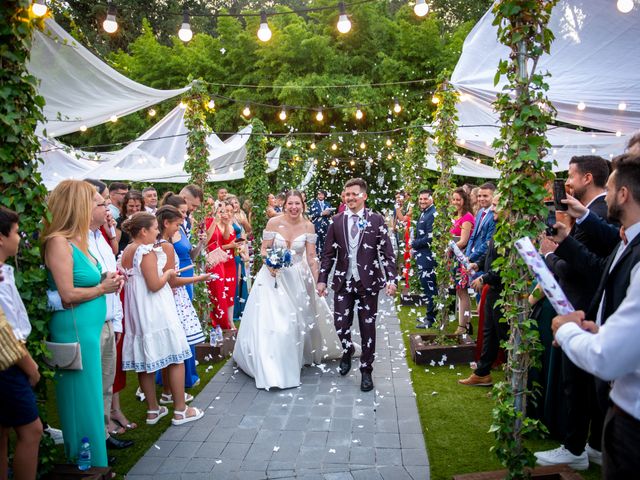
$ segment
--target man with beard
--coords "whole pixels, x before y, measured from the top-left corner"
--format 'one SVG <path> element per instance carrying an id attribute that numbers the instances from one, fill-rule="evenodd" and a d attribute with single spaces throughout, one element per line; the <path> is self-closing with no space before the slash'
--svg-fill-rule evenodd
<path id="1" fill-rule="evenodd" d="M 578 367 L 563 353 L 561 364 L 562 373 L 561 379 L 565 402 L 560 409 L 565 412 L 566 427 L 563 433 L 561 447 L 554 449 L 535 453 L 539 465 L 550 465 L 567 463 L 573 468 L 579 470 L 588 469 L 589 461 L 601 465 L 601 439 L 604 412 L 599 406 L 596 398 L 594 377 Z M 607 205 L 605 201 L 605 188 L 609 172 L 609 164 L 605 159 L 598 156 L 576 156 L 570 160 L 567 180 L 565 185 L 576 200 L 599 218 L 607 220 Z M 580 275 L 577 271 L 577 267 L 555 254 L 556 244 L 548 238 L 541 240 L 541 251 L 549 268 L 556 276 L 572 305 L 578 310 L 587 310 L 599 284 L 599 278 L 592 275 Z M 571 230 L 570 235 L 596 255 L 606 257 L 614 246 L 590 235 L 577 223 Z"/>
<path id="2" fill-rule="evenodd" d="M 553 237 L 559 244 L 556 253 L 579 267 L 582 275 L 600 275 L 600 282 L 589 310 L 556 317 L 552 326 L 556 340 L 570 359 L 578 366 L 597 377 L 601 386 L 608 388 L 610 381 L 614 382 L 609 398 L 608 408 L 603 429 L 603 479 L 635 478 L 640 468 L 640 409 L 640 350 L 638 344 L 640 337 L 637 320 L 640 315 L 640 187 L 640 157 L 626 154 L 614 159 L 614 170 L 608 181 L 606 198 L 609 217 L 617 219 L 622 224 L 621 241 L 607 258 L 599 257 L 568 235 L 568 229 L 562 224 L 555 225 L 559 232 Z M 615 229 L 589 211 L 570 196 L 565 202 L 569 207 L 568 213 L 575 218 L 584 230 L 595 237 L 610 241 L 615 234 Z"/>

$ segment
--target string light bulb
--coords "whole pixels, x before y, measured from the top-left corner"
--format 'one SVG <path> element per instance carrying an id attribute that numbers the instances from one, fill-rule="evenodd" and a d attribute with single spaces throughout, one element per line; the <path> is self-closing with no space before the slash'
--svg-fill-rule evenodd
<path id="1" fill-rule="evenodd" d="M 355 116 L 357 120 L 361 120 L 362 119 L 364 115 L 360 107 L 358 106 L 356 110 Z"/>
<path id="2" fill-rule="evenodd" d="M 617 9 L 622 13 L 628 13 L 633 9 L 634 5 L 634 4 L 633 0 L 618 0 L 617 3 Z"/>
<path id="3" fill-rule="evenodd" d="M 314 142 L 312 142 L 310 146 L 311 150 L 315 150 L 316 148 L 316 143 Z"/>
<path id="4" fill-rule="evenodd" d="M 398 114 L 401 112 L 402 108 L 399 102 L 397 97 L 395 97 L 394 100 L 394 105 L 393 109 L 394 113 Z"/>
<path id="5" fill-rule="evenodd" d="M 185 11 L 183 14 L 183 21 L 180 29 L 178 32 L 178 38 L 184 42 L 188 42 L 192 39 L 193 35 L 190 24 L 190 19 L 189 14 Z"/>
<path id="6" fill-rule="evenodd" d="M 148 114 L 150 117 L 154 117 L 156 114 L 157 113 L 155 109 L 151 108 L 150 110 L 149 108 Z"/>
<path id="7" fill-rule="evenodd" d="M 437 105 L 440 101 L 439 97 L 435 95 L 433 95 L 431 101 L 434 105 Z"/>
<path id="8" fill-rule="evenodd" d="M 363 140 L 360 144 L 360 148 L 363 150 L 367 149 L 366 148 L 366 144 Z"/>
<path id="9" fill-rule="evenodd" d="M 285 121 L 287 118 L 287 116 L 286 109 L 283 107 L 280 112 L 278 116 L 281 121 Z"/>
<path id="10" fill-rule="evenodd" d="M 107 16 L 103 23 L 103 28 L 106 32 L 111 34 L 116 32 L 118 28 L 118 25 L 116 17 L 117 13 L 117 9 L 115 5 L 110 2 L 109 1 L 107 13 Z"/>
<path id="11" fill-rule="evenodd" d="M 615 135 L 617 136 L 615 137 L 620 137 L 622 136 L 622 132 L 618 130 L 619 131 L 616 131 Z"/>
<path id="12" fill-rule="evenodd" d="M 344 3 L 345 2 L 339 2 L 339 9 L 340 13 L 338 22 L 337 23 L 337 28 L 340 33 L 344 34 L 348 33 L 351 29 L 352 25 L 348 17 Z"/>
<path id="13" fill-rule="evenodd" d="M 116 123 L 118 119 L 119 118 L 115 115 L 113 115 L 110 117 L 110 121 L 113 123 Z"/>
<path id="14" fill-rule="evenodd" d="M 353 160 L 351 160 L 350 163 L 351 166 L 355 166 L 355 161 Z"/>
<path id="15" fill-rule="evenodd" d="M 460 138 L 458 143 L 460 144 L 458 145 L 464 145 L 466 144 L 466 140 L 464 138 Z"/>
<path id="16" fill-rule="evenodd" d="M 628 105 L 624 102 L 620 102 L 618 105 L 618 110 L 622 111 L 626 110 L 627 106 Z"/>
<path id="17" fill-rule="evenodd" d="M 86 132 L 87 131 L 87 127 L 86 125 L 82 125 L 80 128 L 81 133 L 82 132 Z"/>
<path id="18" fill-rule="evenodd" d="M 390 152 L 387 156 L 387 159 L 390 160 L 394 157 L 393 156 Z"/>
<path id="19" fill-rule="evenodd" d="M 261 22 L 257 34 L 258 39 L 263 42 L 268 42 L 272 37 L 272 33 L 268 25 L 267 16 L 264 10 L 261 14 Z"/>
<path id="20" fill-rule="evenodd" d="M 332 160 L 331 164 L 332 166 L 336 166 L 337 164 L 336 160 L 334 160 L 336 159 Z"/>
<path id="21" fill-rule="evenodd" d="M 250 104 L 246 104 L 243 110 L 242 109 L 242 114 L 244 117 L 248 117 L 251 116 L 251 111 L 249 105 Z"/>
<path id="22" fill-rule="evenodd" d="M 32 13 L 36 16 L 39 17 L 45 16 L 48 10 L 48 9 L 46 5 L 45 0 L 34 0 L 33 4 L 31 6 Z"/>
<path id="23" fill-rule="evenodd" d="M 322 109 L 318 109 L 317 113 L 316 113 L 315 117 L 318 122 L 322 122 L 324 118 L 323 112 Z"/>
<path id="24" fill-rule="evenodd" d="M 187 108 L 187 104 L 183 101 L 182 100 L 179 104 L 179 106 L 181 109 L 185 109 Z"/>
<path id="25" fill-rule="evenodd" d="M 577 106 L 577 109 L 580 111 L 584 111 L 586 107 L 586 104 L 582 101 L 580 101 Z"/>
<path id="26" fill-rule="evenodd" d="M 331 146 L 331 150 L 336 151 L 338 148 L 337 144 L 335 143 L 334 142 Z"/>
<path id="27" fill-rule="evenodd" d="M 215 107 L 215 103 L 214 99 L 210 99 L 207 105 L 210 110 L 213 110 Z"/>
<path id="28" fill-rule="evenodd" d="M 286 143 L 286 145 L 289 149 L 292 145 L 292 144 L 291 140 L 288 140 Z"/>
<path id="29" fill-rule="evenodd" d="M 429 6 L 426 2 L 426 0 L 416 0 L 416 3 L 414 7 L 414 13 L 419 17 L 424 17 L 429 11 Z"/>
<path id="30" fill-rule="evenodd" d="M 387 147 L 391 147 L 392 145 L 392 140 L 389 138 L 387 138 L 385 143 Z"/>

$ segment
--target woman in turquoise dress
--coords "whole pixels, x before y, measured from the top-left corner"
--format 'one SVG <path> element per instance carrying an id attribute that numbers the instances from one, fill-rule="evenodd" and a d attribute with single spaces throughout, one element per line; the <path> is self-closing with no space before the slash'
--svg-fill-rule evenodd
<path id="1" fill-rule="evenodd" d="M 88 236 L 90 221 L 93 210 L 106 208 L 103 200 L 92 185 L 82 181 L 66 180 L 59 184 L 49 197 L 48 207 L 51 214 L 51 221 L 44 219 L 43 246 L 49 288 L 58 291 L 63 303 L 71 308 L 54 312 L 49 327 L 51 341 L 61 343 L 80 342 L 83 370 L 57 370 L 55 376 L 56 401 L 64 437 L 66 457 L 73 462 L 77 460 L 82 437 L 88 437 L 91 445 L 91 466 L 104 467 L 108 466 L 103 405 L 100 336 L 106 317 L 106 307 L 105 294 L 117 291 L 123 283 L 123 277 L 114 272 L 101 272 L 99 263 L 88 252 Z"/>

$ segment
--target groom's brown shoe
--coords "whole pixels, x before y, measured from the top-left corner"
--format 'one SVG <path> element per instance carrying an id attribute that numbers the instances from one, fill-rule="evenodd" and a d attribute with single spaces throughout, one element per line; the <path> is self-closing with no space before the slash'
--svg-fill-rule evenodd
<path id="1" fill-rule="evenodd" d="M 346 351 L 348 352 L 344 353 L 341 359 L 339 366 L 339 371 L 340 375 L 344 376 L 348 374 L 351 368 L 352 364 L 352 358 L 353 352 L 351 351 Z"/>
<path id="2" fill-rule="evenodd" d="M 361 391 L 366 392 L 370 391 L 374 388 L 374 384 L 373 384 L 371 372 L 362 371 L 361 387 Z"/>

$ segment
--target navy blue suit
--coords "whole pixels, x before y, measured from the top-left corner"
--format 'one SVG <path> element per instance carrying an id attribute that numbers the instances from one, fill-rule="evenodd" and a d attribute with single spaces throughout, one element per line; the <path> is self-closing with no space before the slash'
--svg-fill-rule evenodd
<path id="1" fill-rule="evenodd" d="M 425 322 L 428 326 L 435 321 L 435 308 L 433 298 L 436 294 L 436 284 L 435 271 L 436 263 L 431 250 L 432 232 L 436 208 L 432 205 L 421 212 L 420 216 L 414 230 L 414 238 L 411 246 L 415 253 L 415 257 L 421 284 L 427 301 L 427 314 Z"/>
<path id="2" fill-rule="evenodd" d="M 326 209 L 332 207 L 326 200 L 321 203 L 319 199 L 314 199 L 309 208 L 309 216 L 313 224 L 318 237 L 316 247 L 317 254 L 320 255 L 323 251 L 324 243 L 331 218 L 331 215 L 321 216 L 322 212 Z"/>
<path id="3" fill-rule="evenodd" d="M 493 217 L 493 213 L 488 209 L 481 209 L 476 215 L 474 227 L 466 247 L 465 254 L 471 263 L 477 263 L 477 261 L 487 253 L 489 242 L 492 238 L 494 234 L 496 226 L 495 221 Z M 484 218 L 481 215 L 486 211 Z"/>

